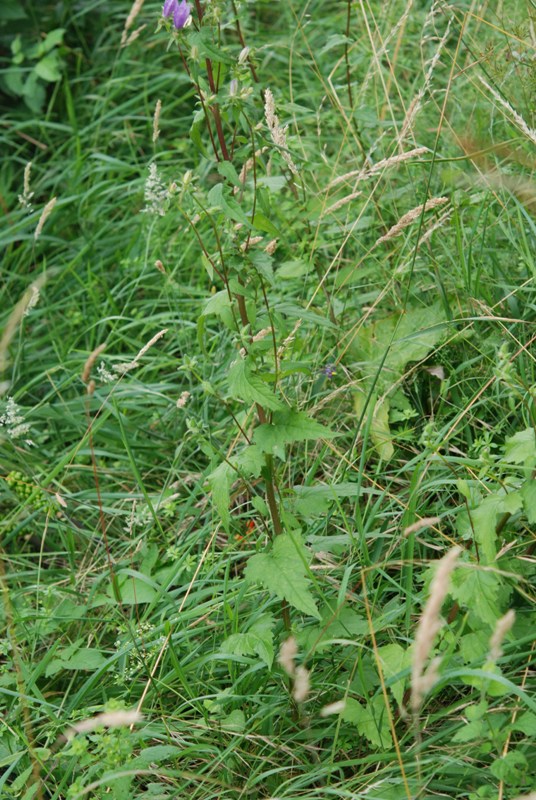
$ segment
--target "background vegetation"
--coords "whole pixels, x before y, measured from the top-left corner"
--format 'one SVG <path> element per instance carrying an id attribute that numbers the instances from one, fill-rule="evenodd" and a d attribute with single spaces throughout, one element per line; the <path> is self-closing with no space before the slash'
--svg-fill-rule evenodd
<path id="1" fill-rule="evenodd" d="M 192 9 L 192 23 L 180 32 L 161 20 L 161 6 L 149 0 L 131 8 L 125 0 L 4 3 L 0 11 L 2 286 L 0 350 L 0 548 L 3 638 L 0 643 L 0 797 L 28 800 L 219 798 L 515 798 L 535 790 L 534 609 L 534 525 L 536 521 L 535 284 L 536 9 L 533 0 L 490 3 L 362 0 L 284 2 L 218 0 Z"/>

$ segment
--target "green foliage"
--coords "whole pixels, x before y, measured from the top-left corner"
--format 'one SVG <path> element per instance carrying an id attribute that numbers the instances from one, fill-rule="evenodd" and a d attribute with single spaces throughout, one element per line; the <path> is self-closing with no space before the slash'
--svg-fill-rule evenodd
<path id="1" fill-rule="evenodd" d="M 0 616 L 5 634 L 0 642 L 0 797 L 30 800 L 139 800 L 350 797 L 401 800 L 411 797 L 515 798 L 531 792 L 535 724 L 533 675 L 536 374 L 532 355 L 536 272 L 531 137 L 536 80 L 531 13 L 525 3 L 480 6 L 464 17 L 448 4 L 394 2 L 281 4 L 219 0 L 192 5 L 192 22 L 178 31 L 155 4 L 134 5 L 135 20 L 119 0 L 22 4 L 9 0 L 0 6 L 0 99 L 7 113 L 2 136 L 2 294 L 0 348 Z M 415 709 L 411 693 L 415 638 L 439 559 L 455 543 L 462 549 L 430 633 L 426 690 Z M 99 714 L 139 709 L 144 717 L 106 725 Z"/>
<path id="2" fill-rule="evenodd" d="M 309 559 L 308 553 L 298 533 L 279 534 L 268 552 L 256 554 L 249 559 L 245 574 L 247 580 L 252 583 L 258 583 L 282 600 L 287 601 L 290 605 L 308 615 L 320 618 L 319 612 L 310 589 L 310 583 L 309 572 L 307 568 Z"/>

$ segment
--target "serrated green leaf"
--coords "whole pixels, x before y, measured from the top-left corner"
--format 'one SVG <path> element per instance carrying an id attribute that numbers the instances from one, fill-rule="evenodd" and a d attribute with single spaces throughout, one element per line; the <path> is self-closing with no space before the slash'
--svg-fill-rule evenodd
<path id="1" fill-rule="evenodd" d="M 407 668 L 411 666 L 412 660 L 412 654 L 410 650 L 401 646 L 395 642 L 378 648 L 378 653 L 381 663 L 384 677 L 389 681 Z M 402 706 L 405 685 L 407 678 L 403 676 L 388 686 L 399 706 Z"/>
<path id="2" fill-rule="evenodd" d="M 517 433 L 506 440 L 504 451 L 504 460 L 509 463 L 522 464 L 532 461 L 536 459 L 536 435 L 533 428 L 528 428 Z"/>
<path id="3" fill-rule="evenodd" d="M 536 716 L 533 712 L 527 711 L 519 716 L 511 727 L 515 730 L 520 731 L 528 737 L 535 739 L 536 737 Z"/>
<path id="4" fill-rule="evenodd" d="M 528 769 L 528 763 L 526 758 L 520 750 L 511 750 L 505 755 L 493 761 L 489 768 L 492 775 L 499 780 L 507 782 L 511 786 L 519 786 L 523 783 L 524 777 Z"/>
<path id="5" fill-rule="evenodd" d="M 250 368 L 246 361 L 241 358 L 234 362 L 229 370 L 228 377 L 230 394 L 234 398 L 249 403 L 259 403 L 263 408 L 275 411 L 284 407 L 283 403 L 275 396 L 267 384 L 259 376 L 252 373 Z"/>
<path id="6" fill-rule="evenodd" d="M 472 510 L 470 515 L 475 537 L 478 543 L 482 564 L 490 564 L 496 559 L 496 531 L 497 515 L 505 513 L 514 513 L 520 509 L 522 504 L 522 499 L 519 492 L 512 492 L 508 494 L 489 494 L 476 509 Z"/>
<path id="7" fill-rule="evenodd" d="M 347 699 L 345 708 L 342 715 L 344 720 L 353 724 L 357 727 L 359 733 L 367 739 L 371 744 L 379 749 L 383 749 L 392 747 L 392 737 L 390 731 L 387 713 L 384 701 L 383 696 L 378 696 L 363 705 L 353 698 Z"/>
<path id="8" fill-rule="evenodd" d="M 465 725 L 457 731 L 453 738 L 453 742 L 462 742 L 473 741 L 482 737 L 486 728 L 484 720 L 479 719 L 478 720 L 474 720 Z"/>
<path id="9" fill-rule="evenodd" d="M 266 463 L 265 454 L 257 445 L 252 444 L 248 446 L 235 457 L 233 461 L 240 473 L 246 476 L 258 478 L 262 470 Z"/>
<path id="10" fill-rule="evenodd" d="M 317 607 L 309 588 L 311 582 L 307 576 L 306 564 L 308 560 L 308 553 L 297 535 L 282 534 L 277 536 L 269 552 L 256 554 L 249 559 L 245 572 L 246 580 L 252 583 L 259 583 L 266 589 L 302 612 L 319 619 L 320 615 Z"/>
<path id="11" fill-rule="evenodd" d="M 522 485 L 521 493 L 524 511 L 530 524 L 536 525 L 536 480 L 531 478 Z"/>
<path id="12" fill-rule="evenodd" d="M 228 637 L 221 645 L 220 652 L 238 655 L 257 655 L 267 666 L 270 670 L 274 658 L 273 635 L 272 629 L 274 622 L 272 615 L 264 615 L 245 633 L 235 633 Z"/>
<path id="13" fill-rule="evenodd" d="M 230 515 L 229 511 L 230 501 L 230 488 L 233 481 L 236 476 L 236 472 L 230 464 L 226 462 L 222 462 L 207 478 L 211 493 L 212 502 L 219 514 L 225 530 L 229 533 L 230 525 Z"/>
<path id="14" fill-rule="evenodd" d="M 274 447 L 300 441 L 333 438 L 336 434 L 326 427 L 312 419 L 304 412 L 289 409 L 274 413 L 272 423 L 261 424 L 256 430 L 253 437 L 256 444 L 265 452 L 271 453 Z"/>
<path id="15" fill-rule="evenodd" d="M 460 605 L 469 609 L 483 622 L 493 628 L 497 620 L 501 615 L 500 600 L 504 590 L 500 576 L 491 571 L 474 568 L 457 568 L 451 578 L 450 594 Z"/>

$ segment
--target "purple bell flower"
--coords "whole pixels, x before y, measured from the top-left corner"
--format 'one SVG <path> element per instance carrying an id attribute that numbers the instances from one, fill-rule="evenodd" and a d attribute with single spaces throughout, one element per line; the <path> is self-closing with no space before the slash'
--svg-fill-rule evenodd
<path id="1" fill-rule="evenodd" d="M 178 0 L 165 0 L 162 12 L 163 16 L 166 17 L 173 16 L 173 24 L 176 29 L 182 29 L 186 23 L 190 15 L 190 4 L 184 0 L 179 3 Z"/>

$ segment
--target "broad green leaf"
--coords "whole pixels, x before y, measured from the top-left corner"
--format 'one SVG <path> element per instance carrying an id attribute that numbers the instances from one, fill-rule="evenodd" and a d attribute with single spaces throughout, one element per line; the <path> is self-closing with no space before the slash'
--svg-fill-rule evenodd
<path id="1" fill-rule="evenodd" d="M 516 718 L 515 722 L 512 726 L 514 730 L 520 731 L 532 739 L 536 739 L 536 716 L 533 712 L 527 711 Z"/>
<path id="2" fill-rule="evenodd" d="M 402 376 L 408 363 L 424 359 L 428 354 L 447 334 L 444 309 L 438 304 L 427 307 L 410 309 L 397 317 L 393 315 L 376 321 L 361 327 L 352 343 L 352 352 L 361 363 L 360 368 L 364 378 L 368 379 L 364 389 L 370 388 L 370 381 L 375 380 L 379 370 L 376 386 L 379 396 L 388 389 Z"/>
<path id="3" fill-rule="evenodd" d="M 141 750 L 140 754 L 133 761 L 130 766 L 136 768 L 145 767 L 152 763 L 156 764 L 165 761 L 170 761 L 180 757 L 182 751 L 179 747 L 171 745 L 154 745 Z"/>
<path id="4" fill-rule="evenodd" d="M 235 633 L 228 637 L 222 644 L 219 651 L 224 654 L 227 653 L 238 655 L 257 655 L 266 665 L 270 669 L 272 665 L 274 656 L 273 637 L 273 632 L 274 618 L 270 615 L 264 615 L 245 633 Z"/>
<path id="5" fill-rule="evenodd" d="M 536 480 L 533 478 L 529 478 L 523 485 L 521 489 L 521 494 L 523 502 L 523 507 L 529 523 L 536 525 Z"/>
<path id="6" fill-rule="evenodd" d="M 235 709 L 222 719 L 220 723 L 223 729 L 238 733 L 242 733 L 246 727 L 246 721 L 244 712 L 239 709 Z"/>
<path id="7" fill-rule="evenodd" d="M 320 618 L 318 609 L 309 588 L 310 583 L 304 561 L 308 562 L 308 553 L 297 535 L 282 534 L 277 536 L 269 552 L 256 554 L 249 559 L 245 572 L 246 580 L 253 583 L 260 583 L 263 587 L 305 614 Z"/>
<path id="8" fill-rule="evenodd" d="M 61 79 L 61 73 L 59 70 L 59 60 L 56 52 L 44 56 L 35 66 L 34 71 L 39 77 L 48 82 L 55 82 Z"/>
<path id="9" fill-rule="evenodd" d="M 202 312 L 202 316 L 215 315 L 221 317 L 224 313 L 226 314 L 230 313 L 231 305 L 231 300 L 228 292 L 226 289 L 215 293 L 209 297 L 206 301 Z"/>
<path id="10" fill-rule="evenodd" d="M 267 233 L 271 236 L 276 238 L 280 238 L 282 234 L 264 214 L 258 211 L 254 215 L 253 221 L 253 225 L 256 229 Z"/>
<path id="11" fill-rule="evenodd" d="M 357 727 L 359 733 L 367 739 L 371 744 L 379 749 L 392 748 L 392 737 L 390 731 L 387 710 L 386 712 L 383 696 L 379 695 L 363 705 L 353 698 L 348 698 L 342 715 L 344 720 L 353 724 Z"/>
<path id="12" fill-rule="evenodd" d="M 536 459 L 536 436 L 533 428 L 528 428 L 517 433 L 506 440 L 504 451 L 504 460 L 510 463 L 519 464 L 530 463 Z"/>
<path id="13" fill-rule="evenodd" d="M 269 387 L 259 376 L 252 373 L 250 368 L 245 360 L 241 358 L 234 362 L 229 371 L 228 375 L 230 395 L 234 398 L 249 403 L 257 403 L 266 409 L 275 410 L 281 409 L 284 407 L 282 402 L 277 398 Z"/>
<path id="14" fill-rule="evenodd" d="M 514 749 L 492 762 L 489 768 L 492 775 L 499 780 L 505 782 L 511 786 L 520 786 L 526 778 L 531 778 L 528 774 L 529 766 L 525 755 L 518 749 Z"/>
<path id="15" fill-rule="evenodd" d="M 45 674 L 47 678 L 62 670 L 73 670 L 96 671 L 107 663 L 107 659 L 103 656 L 101 652 L 92 648 L 81 648 L 65 657 L 65 651 L 57 658 L 52 660 L 48 665 Z"/>
<path id="16" fill-rule="evenodd" d="M 405 649 L 397 643 L 392 643 L 378 648 L 378 654 L 380 658 L 384 677 L 389 681 L 407 668 L 411 666 L 412 660 L 412 654 L 409 649 Z M 388 686 L 399 706 L 402 706 L 405 683 L 408 677 L 402 677 Z"/>
<path id="17" fill-rule="evenodd" d="M 230 515 L 229 511 L 230 501 L 230 488 L 232 483 L 236 476 L 236 472 L 231 465 L 226 462 L 222 462 L 207 478 L 208 483 L 211 491 L 212 502 L 219 514 L 225 530 L 229 533 L 230 523 Z"/>
<path id="18" fill-rule="evenodd" d="M 479 551 L 483 564 L 491 564 L 496 558 L 496 533 L 497 515 L 505 513 L 514 513 L 520 509 L 522 504 L 522 499 L 519 492 L 512 492 L 508 494 L 492 494 L 487 496 L 479 506 L 470 513 L 474 534 L 479 546 Z"/>
<path id="19" fill-rule="evenodd" d="M 129 605 L 137 605 L 143 603 L 149 603 L 158 595 L 158 588 L 152 580 L 144 575 L 140 574 L 130 574 L 126 576 L 122 575 L 119 576 L 119 588 L 122 604 Z M 109 586 L 108 593 L 110 597 L 114 598 L 113 588 Z"/>
<path id="20" fill-rule="evenodd" d="M 233 64 L 234 62 L 223 47 L 218 47 L 213 40 L 213 36 L 212 27 L 206 25 L 198 31 L 192 31 L 189 36 L 189 44 L 197 48 L 200 58 L 211 58 L 215 64 Z"/>
<path id="21" fill-rule="evenodd" d="M 240 222 L 248 228 L 252 228 L 250 222 L 246 215 L 236 200 L 228 195 L 225 190 L 224 184 L 218 183 L 212 188 L 208 194 L 208 200 L 211 206 L 215 206 L 223 211 L 226 217 L 235 221 Z"/>
<path id="22" fill-rule="evenodd" d="M 265 452 L 271 453 L 274 447 L 300 441 L 333 438 L 336 434 L 326 427 L 312 419 L 304 412 L 289 409 L 284 411 L 276 412 L 273 416 L 272 422 L 261 425 L 256 429 L 253 438 L 256 444 Z"/>
<path id="23" fill-rule="evenodd" d="M 462 742 L 473 741 L 481 738 L 487 729 L 484 720 L 478 719 L 469 722 L 457 731 L 452 740 L 455 742 Z"/>
<path id="24" fill-rule="evenodd" d="M 232 460 L 241 474 L 258 478 L 266 463 L 265 454 L 258 445 L 251 444 L 243 450 Z"/>
<path id="25" fill-rule="evenodd" d="M 340 647 L 344 645 L 353 646 L 365 636 L 369 635 L 369 627 L 366 619 L 352 608 L 344 605 L 334 617 L 332 609 L 327 608 L 322 612 L 320 624 L 307 628 L 304 637 L 305 648 L 317 651 L 321 651 L 328 647 Z"/>
<path id="26" fill-rule="evenodd" d="M 498 618 L 502 615 L 501 603 L 509 591 L 503 586 L 500 576 L 494 572 L 473 567 L 475 568 L 457 568 L 451 576 L 450 594 L 461 606 L 465 607 L 475 614 L 480 621 L 493 628 Z"/>
<path id="27" fill-rule="evenodd" d="M 218 172 L 224 177 L 231 183 L 238 188 L 242 188 L 242 185 L 235 167 L 230 161 L 220 161 L 217 166 Z"/>
<path id="28" fill-rule="evenodd" d="M 388 461 L 393 457 L 394 449 L 389 424 L 389 399 L 385 397 L 379 401 L 377 395 L 371 395 L 368 406 L 372 408 L 372 418 L 370 428 L 370 437 L 381 459 Z M 367 393 L 359 387 L 354 395 L 354 404 L 357 417 L 361 417 L 366 407 L 367 397 Z"/>

